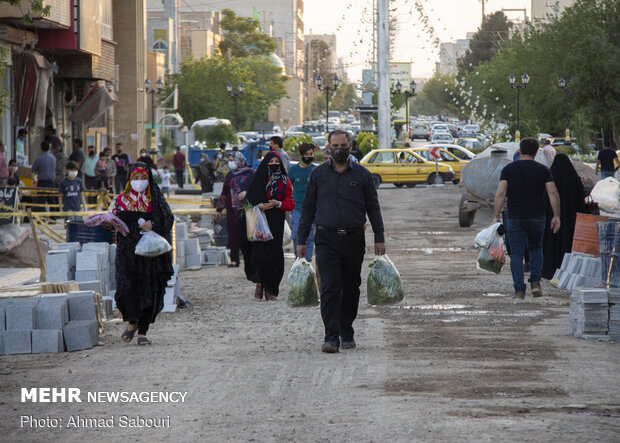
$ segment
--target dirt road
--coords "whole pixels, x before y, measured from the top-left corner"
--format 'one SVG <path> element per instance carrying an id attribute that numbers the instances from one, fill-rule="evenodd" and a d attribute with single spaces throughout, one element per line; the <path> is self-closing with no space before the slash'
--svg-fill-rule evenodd
<path id="1" fill-rule="evenodd" d="M 323 331 L 318 308 L 291 309 L 283 302 L 258 302 L 252 299 L 253 288 L 237 269 L 222 268 L 182 272 L 183 293 L 194 305 L 174 314 L 161 314 L 150 335 L 155 345 L 147 349 L 121 343 L 122 324 L 108 324 L 97 348 L 58 355 L 0 356 L 0 433 L 2 441 L 181 441 L 353 441 L 618 441 L 620 435 L 619 345 L 578 339 L 567 335 L 569 295 L 543 284 L 546 297 L 534 301 L 528 292 L 525 302 L 514 302 L 508 269 L 498 276 L 476 270 L 473 238 L 483 220 L 466 229 L 458 227 L 457 208 L 462 190 L 458 187 L 398 189 L 387 185 L 379 190 L 386 226 L 388 253 L 402 273 L 407 298 L 398 306 L 377 308 L 366 305 L 365 282 L 356 326 L 358 349 L 330 355 L 320 353 Z M 83 392 L 187 392 L 184 402 L 168 403 L 21 403 L 20 387 L 78 387 Z M 162 417 L 163 428 L 122 427 L 137 416 L 152 420 Z M 103 419 L 103 426 L 67 427 L 77 418 Z M 57 421 L 59 427 L 32 428 L 33 420 Z M 372 235 L 368 232 L 367 262 L 371 260 Z M 364 265 L 364 282 L 369 269 Z"/>

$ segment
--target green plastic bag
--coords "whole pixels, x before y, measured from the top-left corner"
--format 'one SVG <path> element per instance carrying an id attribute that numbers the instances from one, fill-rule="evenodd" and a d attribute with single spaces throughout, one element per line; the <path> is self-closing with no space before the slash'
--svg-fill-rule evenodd
<path id="1" fill-rule="evenodd" d="M 376 257 L 370 265 L 371 269 L 367 282 L 367 299 L 369 304 L 374 305 L 388 304 L 397 303 L 403 300 L 404 294 L 399 272 L 387 255 Z"/>
<path id="2" fill-rule="evenodd" d="M 287 305 L 291 307 L 308 306 L 315 306 L 319 303 L 315 272 L 311 264 L 304 258 L 297 258 L 289 272 L 287 282 L 288 287 L 286 299 Z"/>
<path id="3" fill-rule="evenodd" d="M 505 262 L 498 261 L 491 258 L 489 249 L 485 248 L 481 248 L 477 259 L 479 268 L 486 271 L 492 272 L 496 274 L 500 273 Z"/>

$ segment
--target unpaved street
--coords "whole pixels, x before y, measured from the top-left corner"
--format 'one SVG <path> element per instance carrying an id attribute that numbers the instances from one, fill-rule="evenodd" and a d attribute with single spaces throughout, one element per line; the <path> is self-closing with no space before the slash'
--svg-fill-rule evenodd
<path id="1" fill-rule="evenodd" d="M 154 346 L 142 348 L 120 342 L 121 323 L 107 323 L 101 346 L 85 351 L 55 355 L 0 356 L 0 433 L 2 441 L 111 441 L 253 441 L 364 442 L 375 441 L 508 441 L 617 442 L 620 438 L 620 345 L 568 337 L 569 295 L 544 283 L 545 298 L 533 300 L 528 292 L 525 302 L 513 302 L 509 268 L 499 276 L 476 270 L 473 237 L 486 221 L 480 216 L 472 228 L 458 227 L 457 208 L 462 190 L 459 186 L 402 188 L 385 185 L 378 190 L 385 220 L 388 254 L 402 273 L 406 296 L 402 304 L 390 307 L 368 307 L 365 284 L 368 267 L 363 268 L 362 300 L 356 326 L 358 348 L 330 356 L 319 351 L 324 333 L 318 308 L 291 309 L 284 304 L 285 280 L 278 302 L 255 302 L 251 283 L 245 281 L 240 270 L 223 267 L 182 272 L 182 293 L 194 306 L 160 316 L 150 333 Z M 85 391 L 175 391 L 188 392 L 183 403 L 20 403 L 20 387 L 76 387 Z M 169 417 L 169 427 L 154 429 L 120 427 L 119 416 Z M 114 427 L 67 428 L 68 419 L 75 417 L 114 418 Z M 58 428 L 19 427 L 21 416 L 63 420 Z M 366 264 L 371 261 L 372 234 L 368 231 Z"/>

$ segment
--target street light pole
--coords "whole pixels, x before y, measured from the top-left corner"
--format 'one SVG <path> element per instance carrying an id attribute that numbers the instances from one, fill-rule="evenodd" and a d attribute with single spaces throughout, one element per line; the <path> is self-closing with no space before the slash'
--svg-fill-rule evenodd
<path id="1" fill-rule="evenodd" d="M 332 82 L 333 86 L 329 87 L 330 86 L 323 85 L 323 80 L 320 75 L 316 77 L 316 83 L 317 87 L 320 92 L 325 92 L 326 102 L 326 133 L 329 133 L 329 95 L 331 91 L 335 91 L 339 85 L 339 79 L 337 75 L 334 75 Z"/>
<path id="2" fill-rule="evenodd" d="M 239 129 L 238 114 L 238 101 L 239 97 L 243 95 L 245 88 L 244 84 L 240 83 L 238 87 L 238 92 L 233 92 L 233 88 L 232 83 L 229 82 L 227 85 L 227 90 L 229 94 L 234 100 L 234 111 L 235 129 L 238 133 Z"/>
<path id="3" fill-rule="evenodd" d="M 512 72 L 508 77 L 509 83 L 512 89 L 516 89 L 517 95 L 517 105 L 516 116 L 517 120 L 515 136 L 515 141 L 518 142 L 520 141 L 520 118 L 519 114 L 520 110 L 520 89 L 526 89 L 528 85 L 529 81 L 529 77 L 525 72 L 521 78 L 522 85 L 515 84 L 516 78 Z"/>
<path id="4" fill-rule="evenodd" d="M 151 150 L 157 150 L 156 141 L 156 132 L 155 111 L 154 100 L 155 94 L 159 93 L 163 86 L 163 83 L 161 79 L 158 79 L 155 84 L 156 88 L 150 89 L 151 83 L 147 77 L 145 80 L 145 91 L 147 94 L 151 94 Z"/>
<path id="5" fill-rule="evenodd" d="M 567 82 L 564 78 L 560 77 L 558 80 L 558 84 L 560 88 L 564 92 L 565 110 L 565 119 L 566 123 L 565 128 L 565 141 L 570 144 L 570 134 L 569 123 L 570 125 L 569 116 L 568 94 L 570 90 L 567 86 Z"/>
<path id="6" fill-rule="evenodd" d="M 410 83 L 410 91 L 402 91 L 402 85 L 399 80 L 395 86 L 398 93 L 405 95 L 406 115 L 406 133 L 405 146 L 410 146 L 410 125 L 409 102 L 409 98 L 414 97 L 415 93 L 416 84 L 413 79 Z"/>

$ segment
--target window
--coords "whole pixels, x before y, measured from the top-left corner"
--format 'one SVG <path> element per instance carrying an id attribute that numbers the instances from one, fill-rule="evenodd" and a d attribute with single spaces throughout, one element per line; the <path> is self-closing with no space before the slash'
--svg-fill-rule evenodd
<path id="1" fill-rule="evenodd" d="M 408 163 L 412 163 L 416 161 L 415 157 L 410 153 L 408 152 L 400 152 L 399 154 L 398 152 L 399 163 L 404 164 Z"/>
<path id="2" fill-rule="evenodd" d="M 371 163 L 380 164 L 391 164 L 395 163 L 394 154 L 394 153 L 390 151 L 388 152 L 380 152 L 375 155 L 371 161 Z"/>
<path id="3" fill-rule="evenodd" d="M 112 0 L 102 0 L 101 4 L 102 10 L 101 33 L 102 38 L 109 40 L 113 40 L 112 27 L 113 26 L 112 19 L 113 15 L 112 10 Z"/>
<path id="4" fill-rule="evenodd" d="M 158 40 L 154 42 L 153 47 L 153 51 L 165 54 L 167 54 L 168 50 L 168 47 L 166 43 L 162 40 Z"/>

